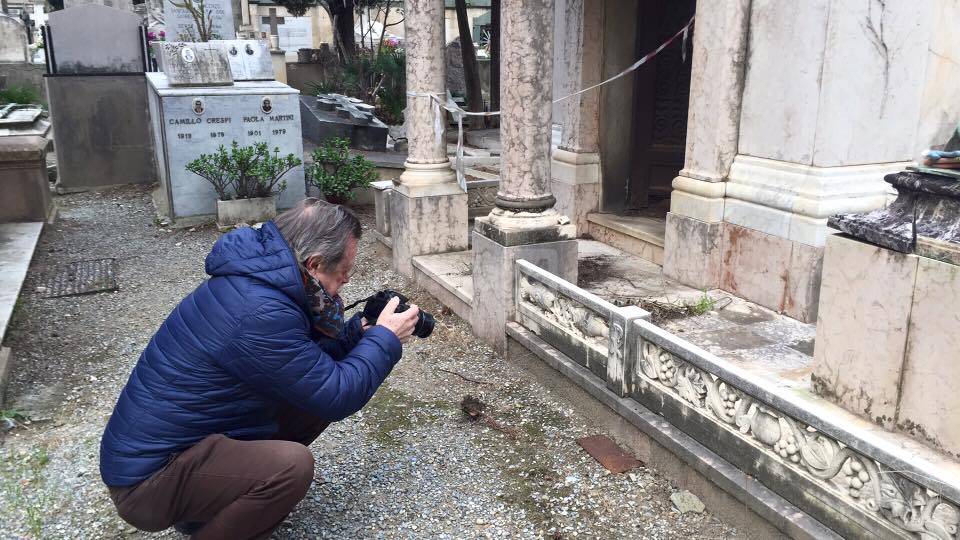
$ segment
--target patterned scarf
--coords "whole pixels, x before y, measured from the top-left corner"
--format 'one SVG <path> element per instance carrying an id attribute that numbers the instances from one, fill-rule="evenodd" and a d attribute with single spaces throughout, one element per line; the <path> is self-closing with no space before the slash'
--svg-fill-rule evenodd
<path id="1" fill-rule="evenodd" d="M 311 305 L 312 325 L 314 331 L 330 338 L 337 339 L 344 327 L 344 304 L 339 295 L 329 295 L 318 281 L 308 273 L 304 272 L 303 276 L 307 294 Z"/>

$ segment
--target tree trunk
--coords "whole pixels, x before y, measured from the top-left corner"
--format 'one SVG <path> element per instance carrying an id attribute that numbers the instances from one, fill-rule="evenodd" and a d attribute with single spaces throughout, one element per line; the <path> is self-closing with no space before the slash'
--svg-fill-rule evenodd
<path id="1" fill-rule="evenodd" d="M 339 34 L 341 46 L 343 47 L 342 55 L 345 60 L 350 60 L 354 57 L 356 50 L 354 7 L 354 0 L 345 0 L 343 9 L 336 19 L 336 26 L 335 31 Z"/>
<path id="2" fill-rule="evenodd" d="M 464 67 L 465 79 L 467 94 L 467 110 L 477 112 L 483 111 L 483 102 L 479 71 L 479 67 L 467 17 L 466 0 L 456 0 L 456 10 L 461 49 L 462 62 Z M 475 116 L 471 124 L 475 127 L 486 127 L 485 116 Z"/>

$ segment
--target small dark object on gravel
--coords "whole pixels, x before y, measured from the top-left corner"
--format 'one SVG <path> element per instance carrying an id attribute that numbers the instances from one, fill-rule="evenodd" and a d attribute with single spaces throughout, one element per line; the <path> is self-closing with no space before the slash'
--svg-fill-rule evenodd
<path id="1" fill-rule="evenodd" d="M 466 395 L 461 402 L 461 408 L 470 420 L 478 420 L 483 416 L 483 412 L 486 407 L 486 405 L 477 398 L 470 395 Z"/>
<path id="2" fill-rule="evenodd" d="M 631 470 L 643 464 L 641 462 L 626 452 L 609 437 L 602 435 L 586 437 L 577 440 L 577 443 L 595 459 L 609 471 L 615 473 L 622 473 Z"/>

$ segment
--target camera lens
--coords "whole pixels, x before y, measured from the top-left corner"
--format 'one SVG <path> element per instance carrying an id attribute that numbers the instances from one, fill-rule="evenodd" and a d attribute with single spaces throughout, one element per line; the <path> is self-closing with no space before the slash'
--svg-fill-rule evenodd
<path id="1" fill-rule="evenodd" d="M 432 315 L 421 310 L 418 315 L 418 320 L 413 334 L 420 338 L 426 338 L 433 332 L 435 324 L 435 320 Z"/>

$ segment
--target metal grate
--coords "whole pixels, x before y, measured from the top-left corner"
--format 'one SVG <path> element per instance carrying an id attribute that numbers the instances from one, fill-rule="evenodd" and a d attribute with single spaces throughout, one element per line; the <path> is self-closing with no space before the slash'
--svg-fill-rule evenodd
<path id="1" fill-rule="evenodd" d="M 43 298 L 54 298 L 80 295 L 117 290 L 118 286 L 116 279 L 117 263 L 114 258 L 81 261 L 68 264 L 54 273 L 45 276 L 38 290 Z"/>

